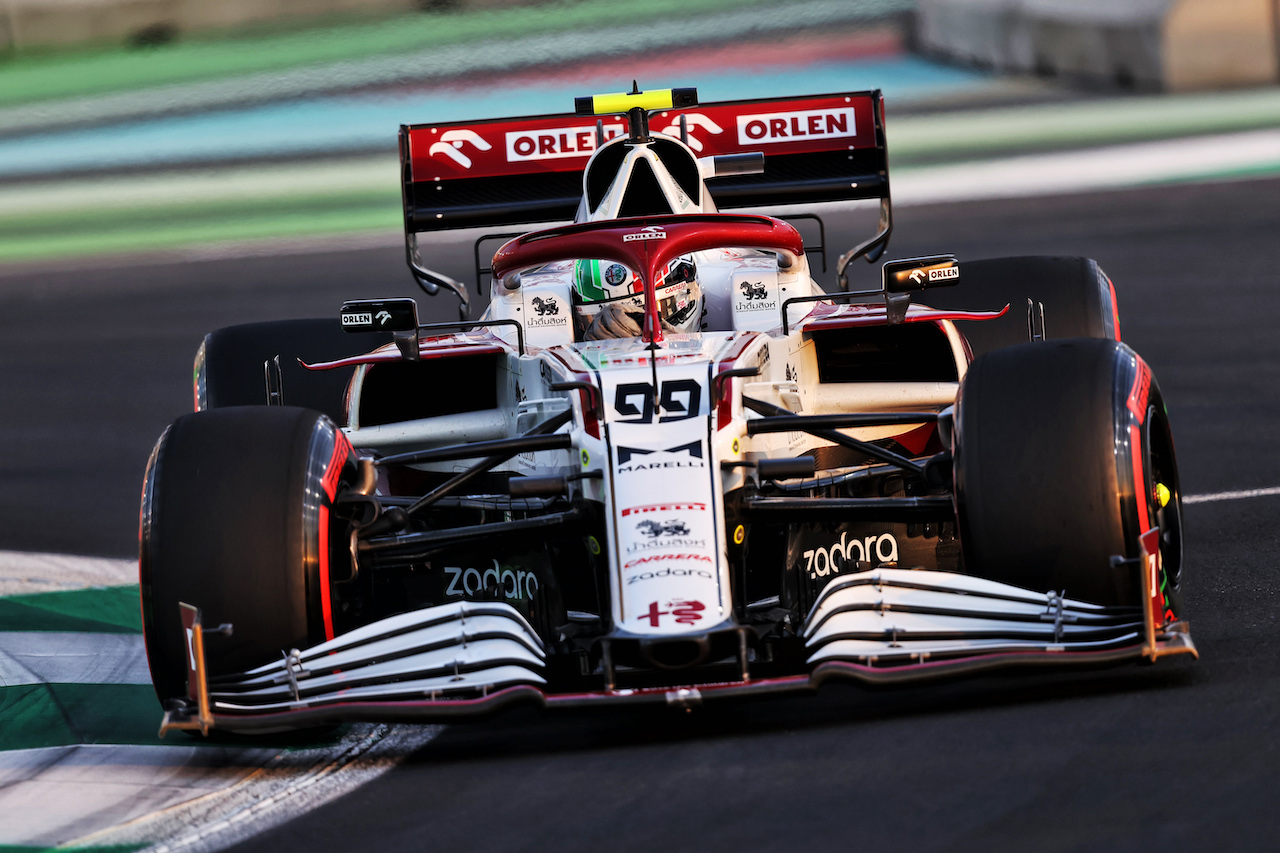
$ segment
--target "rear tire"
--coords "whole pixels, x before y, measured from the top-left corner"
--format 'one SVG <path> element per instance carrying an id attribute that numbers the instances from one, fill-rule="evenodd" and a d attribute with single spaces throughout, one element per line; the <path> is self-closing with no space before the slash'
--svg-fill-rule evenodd
<path id="1" fill-rule="evenodd" d="M 1038 591 L 1060 591 L 1073 598 L 1104 605 L 1138 605 L 1141 591 L 1136 565 L 1111 568 L 1111 556 L 1139 557 L 1138 535 L 1151 527 L 1160 526 L 1166 585 L 1166 610 L 1181 615 L 1180 587 L 1182 558 L 1180 488 L 1167 415 L 1158 386 L 1146 364 L 1123 343 L 1100 340 L 1075 340 L 1008 347 L 976 359 L 965 377 L 958 400 L 955 457 L 956 492 L 966 572 Z M 1157 482 L 1170 490 L 1169 503 L 1161 509 L 1155 496 Z"/>
<path id="2" fill-rule="evenodd" d="M 210 635 L 204 647 L 210 676 L 243 671 L 278 658 L 285 649 L 306 647 L 325 640 L 330 557 L 340 558 L 343 544 L 328 535 L 329 506 L 343 479 L 353 479 L 355 453 L 331 420 L 316 411 L 284 407 L 237 407 L 186 415 L 170 425 L 153 450 L 145 476 L 140 525 L 140 578 L 145 642 L 154 685 L 161 701 L 186 695 L 186 642 L 178 611 L 179 601 L 201 608 L 205 627 L 232 623 L 232 636 Z"/>
<path id="3" fill-rule="evenodd" d="M 282 402 L 286 405 L 315 409 L 339 424 L 346 423 L 345 393 L 355 367 L 311 372 L 297 363 L 299 359 L 311 363 L 335 360 L 370 351 L 392 340 L 387 334 L 345 332 L 336 319 L 320 318 L 255 323 L 227 327 L 207 334 L 200 348 L 195 362 L 196 410 L 267 404 L 264 362 L 280 356 Z"/>
<path id="4" fill-rule="evenodd" d="M 1081 338 L 1121 340 L 1112 283 L 1094 260 L 1080 257 L 1027 256 L 964 261 L 956 287 L 931 290 L 919 300 L 936 308 L 963 309 L 999 309 L 1008 304 L 1010 309 L 1002 318 L 984 321 L 957 321 L 957 326 L 969 342 L 975 357 L 999 348 L 1028 343 L 1027 298 L 1043 304 L 1046 340 Z"/>

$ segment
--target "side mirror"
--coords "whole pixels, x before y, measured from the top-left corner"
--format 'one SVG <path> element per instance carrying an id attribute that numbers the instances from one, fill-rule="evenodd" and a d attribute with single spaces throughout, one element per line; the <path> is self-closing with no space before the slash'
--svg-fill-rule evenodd
<path id="1" fill-rule="evenodd" d="M 887 317 L 889 324 L 899 324 L 903 322 L 910 304 L 912 293 L 936 287 L 952 286 L 958 283 L 960 271 L 956 258 L 952 255 L 938 255 L 890 261 L 883 264 L 882 271 Z"/>
<path id="2" fill-rule="evenodd" d="M 883 264 L 883 284 L 885 293 L 908 293 L 943 286 L 952 286 L 958 283 L 960 271 L 956 259 L 953 255 L 939 255 L 890 261 Z"/>
<path id="3" fill-rule="evenodd" d="M 340 320 L 343 330 L 349 332 L 392 332 L 397 346 L 405 359 L 415 361 L 419 359 L 419 324 L 415 300 L 408 298 L 379 300 L 357 300 L 344 303 L 340 310 Z"/>

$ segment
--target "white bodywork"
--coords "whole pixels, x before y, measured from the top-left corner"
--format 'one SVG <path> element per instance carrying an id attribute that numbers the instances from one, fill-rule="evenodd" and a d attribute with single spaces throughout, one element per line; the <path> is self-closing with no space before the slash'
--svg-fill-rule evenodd
<path id="1" fill-rule="evenodd" d="M 359 429 L 358 400 L 364 366 L 354 380 L 348 437 L 357 448 L 384 453 L 515 435 L 568 404 L 575 407 L 572 450 L 519 455 L 503 468 L 531 476 L 608 470 L 603 479 L 582 481 L 582 497 L 603 503 L 612 537 L 601 545 L 607 552 L 612 575 L 612 618 L 621 633 L 636 636 L 667 636 L 703 632 L 729 623 L 733 605 L 726 540 L 735 534 L 723 524 L 725 493 L 743 487 L 747 469 L 722 469 L 720 461 L 750 462 L 759 457 L 799 455 L 831 443 L 804 433 L 746 435 L 748 416 L 735 396 L 729 421 L 718 425 L 711 387 L 713 377 L 725 367 L 759 369 L 759 375 L 739 380 L 743 394 L 797 413 L 818 414 L 858 411 L 940 411 L 954 403 L 958 382 L 883 383 L 879 381 L 819 384 L 815 350 L 803 320 L 786 336 L 781 335 L 779 314 L 772 312 L 772 331 L 736 330 L 669 336 L 653 354 L 640 339 L 535 345 L 565 330 L 526 326 L 527 355 L 508 354 L 506 362 L 513 388 L 521 388 L 526 400 L 500 400 L 497 409 Z M 533 294 L 564 289 L 567 271 L 543 272 L 515 293 L 495 289 L 492 318 L 519 317 Z M 546 390 L 548 385 L 586 375 L 601 388 L 605 417 L 598 436 L 581 428 L 589 416 L 578 395 Z M 760 269 L 758 255 L 720 261 L 716 274 L 725 284 Z M 966 366 L 963 343 L 950 322 L 941 319 L 960 377 Z M 907 431 L 900 426 L 847 429 L 844 433 L 867 441 Z M 852 306 L 838 310 L 852 317 L 884 311 L 880 306 Z M 424 470 L 463 471 L 470 462 L 421 465 Z M 656 356 L 660 406 L 654 412 L 650 397 Z M 807 294 L 817 288 L 810 279 L 801 288 L 792 275 L 788 286 Z M 513 346 L 516 336 L 500 328 L 497 335 Z M 730 308 L 725 312 L 731 319 L 742 315 Z M 750 325 L 763 322 L 748 313 Z"/>

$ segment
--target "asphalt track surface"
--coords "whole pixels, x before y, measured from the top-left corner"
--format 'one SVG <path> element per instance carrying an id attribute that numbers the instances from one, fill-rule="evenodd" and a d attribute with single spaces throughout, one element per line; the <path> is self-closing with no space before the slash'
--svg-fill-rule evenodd
<path id="1" fill-rule="evenodd" d="M 1186 506 L 1186 602 L 1202 659 L 1096 672 L 1005 676 L 887 692 L 831 685 L 817 695 L 697 710 L 564 716 L 517 712 L 489 721 L 450 727 L 393 771 L 324 808 L 237 846 L 244 851 L 701 849 L 1090 850 L 1273 850 L 1280 842 L 1280 597 L 1276 593 L 1279 497 Z M 138 488 L 147 453 L 166 422 L 190 408 L 190 360 L 205 330 L 234 322 L 332 314 L 346 297 L 411 294 L 398 249 L 310 255 L 0 273 L 0 483 L 0 548 L 125 556 L 134 552 Z M 1185 493 L 1200 494 L 1280 485 L 1280 456 L 1273 443 L 1280 411 L 1280 180 L 1262 180 L 902 209 L 898 212 L 892 256 L 954 251 L 962 259 L 1017 254 L 1081 254 L 1097 258 L 1116 282 L 1124 338 L 1151 363 L 1169 404 Z M 453 305 L 421 300 L 443 320 Z M 465 261 L 440 264 L 446 272 L 465 273 Z"/>

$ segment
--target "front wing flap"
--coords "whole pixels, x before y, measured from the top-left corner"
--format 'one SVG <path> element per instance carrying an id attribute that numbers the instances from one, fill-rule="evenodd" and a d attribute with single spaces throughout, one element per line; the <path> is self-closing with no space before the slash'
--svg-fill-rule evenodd
<path id="1" fill-rule="evenodd" d="M 1186 622 L 1152 625 L 1153 611 L 1145 607 L 1106 607 L 951 572 L 881 568 L 845 576 L 825 588 L 800 630 L 807 654 L 808 671 L 784 677 L 692 685 L 680 685 L 680 671 L 672 671 L 670 686 L 648 689 L 616 689 L 566 694 L 547 689 L 544 645 L 523 617 L 508 604 L 460 602 L 428 608 L 384 619 L 309 649 L 285 652 L 280 661 L 235 676 L 206 677 L 201 643 L 192 645 L 191 691 L 185 706 L 168 710 L 160 733 L 176 728 L 258 731 L 346 721 L 421 721 L 484 714 L 517 702 L 552 707 L 647 703 L 689 707 L 711 698 L 733 698 L 766 693 L 812 691 L 829 678 L 852 679 L 866 684 L 915 682 L 1013 667 L 1098 666 L 1179 654 L 1197 655 Z M 200 637 L 198 615 L 194 627 L 187 636 Z"/>

